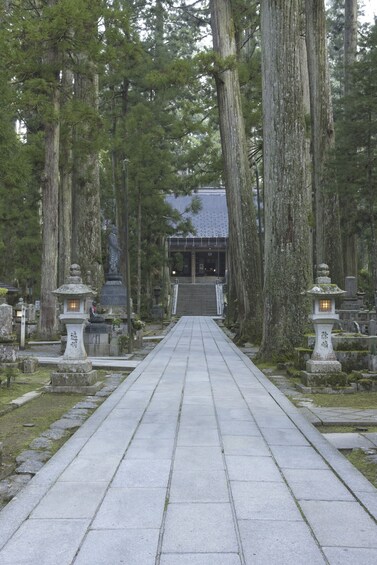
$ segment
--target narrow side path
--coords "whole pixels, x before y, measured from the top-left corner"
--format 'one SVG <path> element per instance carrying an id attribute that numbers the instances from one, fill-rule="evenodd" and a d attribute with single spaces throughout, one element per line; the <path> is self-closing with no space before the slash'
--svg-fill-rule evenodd
<path id="1" fill-rule="evenodd" d="M 19 497 L 0 512 L 0 564 L 51 565 L 268 565 L 346 564 L 371 565 L 377 563 L 377 491 L 297 410 L 231 342 L 209 317 L 184 317 L 176 326 L 33 479 Z"/>

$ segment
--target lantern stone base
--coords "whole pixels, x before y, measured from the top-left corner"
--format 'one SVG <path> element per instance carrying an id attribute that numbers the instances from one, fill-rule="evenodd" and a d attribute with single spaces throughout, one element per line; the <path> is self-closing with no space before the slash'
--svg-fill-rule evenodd
<path id="1" fill-rule="evenodd" d="M 342 387 L 347 387 L 347 375 L 341 371 L 337 372 L 317 373 L 313 373 L 306 371 L 301 371 L 301 379 L 303 386 L 311 388 L 311 392 L 316 392 L 322 390 L 326 388 L 330 390 L 334 388 Z"/>
<path id="2" fill-rule="evenodd" d="M 308 373 L 336 373 L 341 372 L 342 368 L 341 363 L 336 360 L 316 360 L 310 359 L 306 364 L 306 369 Z"/>
<path id="3" fill-rule="evenodd" d="M 48 389 L 49 391 L 54 392 L 76 393 L 93 394 L 101 388 L 102 384 L 96 379 L 98 378 L 96 370 L 92 370 L 92 362 L 86 359 L 81 360 L 64 360 L 60 362 L 57 368 L 57 371 L 51 374 L 51 384 Z"/>
<path id="4" fill-rule="evenodd" d="M 51 384 L 48 388 L 49 392 L 64 393 L 77 393 L 92 394 L 98 391 L 102 387 L 102 383 L 97 380 L 98 376 L 96 370 L 92 370 L 88 372 L 53 372 L 51 375 Z"/>

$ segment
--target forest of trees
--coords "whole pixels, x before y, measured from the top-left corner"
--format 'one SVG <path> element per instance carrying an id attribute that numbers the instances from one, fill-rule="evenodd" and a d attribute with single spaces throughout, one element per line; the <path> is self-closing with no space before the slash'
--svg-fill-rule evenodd
<path id="1" fill-rule="evenodd" d="M 0 279 L 18 285 L 27 300 L 41 299 L 41 336 L 48 338 L 56 333 L 56 309 L 52 291 L 65 280 L 71 263 L 79 262 L 85 279 L 89 270 L 93 286 L 98 289 L 103 284 L 107 234 L 113 224 L 118 228 L 120 247 L 124 248 L 125 218 L 129 218 L 132 297 L 138 314 L 147 314 L 155 284 L 161 284 L 166 263 L 165 237 L 177 230 L 184 234 L 190 227 L 164 202 L 166 193 L 184 194 L 201 185 L 226 185 L 230 229 L 229 324 L 236 324 L 238 338 L 261 342 L 261 358 L 283 358 L 299 343 L 307 326 L 308 302 L 303 292 L 310 286 L 317 264 L 328 262 L 333 280 L 342 288 L 346 274 L 356 276 L 372 307 L 377 289 L 376 189 L 377 123 L 376 81 L 377 73 L 377 25 L 361 23 L 362 1 L 350 0 L 263 0 L 4 0 L 0 9 Z M 252 199 L 257 185 L 263 200 L 263 246 L 258 239 L 257 215 Z M 126 264 L 122 253 L 121 269 L 125 279 Z"/>

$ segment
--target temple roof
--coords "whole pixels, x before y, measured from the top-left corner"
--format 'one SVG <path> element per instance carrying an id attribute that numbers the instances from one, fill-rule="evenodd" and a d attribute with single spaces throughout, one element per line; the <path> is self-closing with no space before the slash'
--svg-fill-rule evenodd
<path id="1" fill-rule="evenodd" d="M 191 222 L 195 229 L 195 233 L 186 234 L 188 238 L 216 238 L 220 237 L 224 238 L 228 237 L 228 217 L 225 188 L 199 188 L 190 195 L 186 196 L 178 196 L 170 195 L 166 197 L 166 201 L 174 208 L 178 210 L 185 218 L 190 218 Z M 187 207 L 191 204 L 193 197 L 198 197 L 201 202 L 201 209 L 195 214 L 191 212 L 186 212 Z"/>

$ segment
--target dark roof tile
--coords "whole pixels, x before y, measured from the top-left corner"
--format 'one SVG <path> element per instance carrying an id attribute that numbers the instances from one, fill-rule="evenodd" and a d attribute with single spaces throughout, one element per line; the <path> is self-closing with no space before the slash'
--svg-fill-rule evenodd
<path id="1" fill-rule="evenodd" d="M 186 217 L 189 217 L 195 229 L 195 233 L 186 235 L 189 237 L 208 237 L 212 238 L 219 237 L 228 237 L 228 219 L 226 197 L 225 189 L 217 188 L 210 188 L 206 189 L 199 189 L 188 196 L 178 196 L 170 195 L 166 197 L 166 201 L 173 207 Z M 199 197 L 202 205 L 201 209 L 197 214 L 189 213 L 184 214 L 186 209 L 190 204 L 193 197 Z"/>

